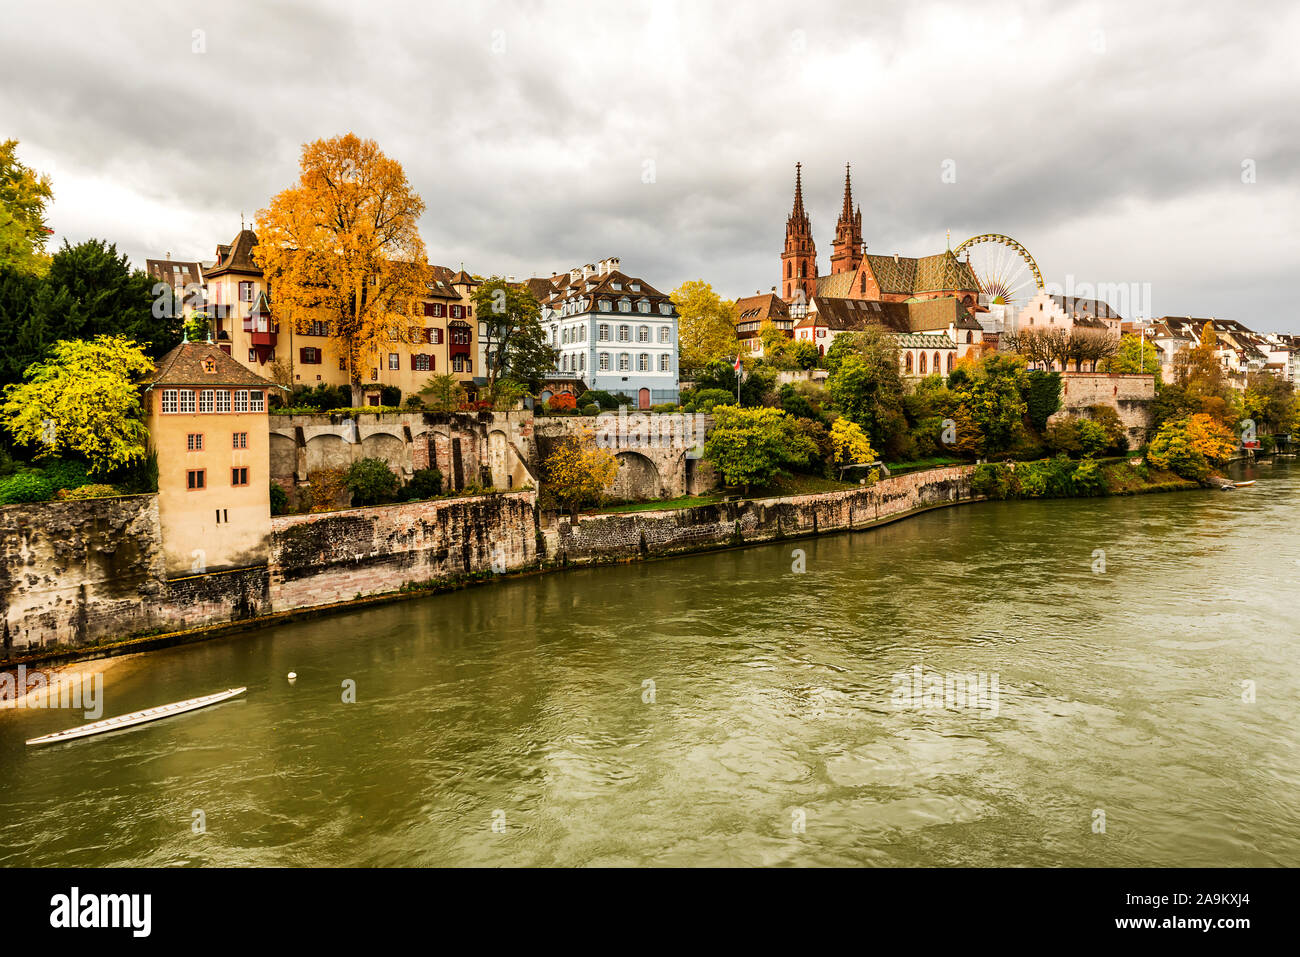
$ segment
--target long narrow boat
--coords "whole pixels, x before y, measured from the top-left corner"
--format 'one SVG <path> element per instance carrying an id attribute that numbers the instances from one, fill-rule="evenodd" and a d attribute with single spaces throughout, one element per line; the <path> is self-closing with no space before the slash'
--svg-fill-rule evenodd
<path id="1" fill-rule="evenodd" d="M 1247 481 L 1235 482 L 1234 485 L 1235 488 L 1243 488 L 1250 487 L 1256 484 L 1256 480 L 1251 480 Z"/>
<path id="2" fill-rule="evenodd" d="M 41 745 L 67 741 L 115 730 L 119 730 L 198 709 L 232 698 L 244 692 L 247 687 L 239 687 L 216 693 L 126 714 L 27 740 L 26 745 Z"/>

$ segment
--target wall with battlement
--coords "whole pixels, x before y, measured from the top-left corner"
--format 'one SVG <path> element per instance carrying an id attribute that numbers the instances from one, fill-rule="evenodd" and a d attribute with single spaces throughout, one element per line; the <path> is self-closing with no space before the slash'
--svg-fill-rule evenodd
<path id="1" fill-rule="evenodd" d="M 1128 434 L 1130 449 L 1136 449 L 1147 442 L 1152 421 L 1155 388 L 1153 375 L 1067 372 L 1062 374 L 1062 408 L 1049 419 L 1049 423 L 1070 415 L 1088 417 L 1087 407 L 1094 405 L 1106 405 L 1115 409 Z"/>

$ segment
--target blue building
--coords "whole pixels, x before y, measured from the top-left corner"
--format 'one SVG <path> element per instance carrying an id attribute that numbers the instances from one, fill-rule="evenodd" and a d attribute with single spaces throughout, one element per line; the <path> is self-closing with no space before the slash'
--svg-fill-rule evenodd
<path id="1" fill-rule="evenodd" d="M 566 390 L 579 394 L 586 389 L 626 395 L 638 409 L 678 400 L 678 342 L 677 309 L 668 297 L 642 280 L 619 271 L 619 258 L 610 258 L 549 277 L 529 279 L 527 285 L 541 304 L 541 321 L 550 343 L 560 354 L 558 366 L 549 378 L 543 396 Z"/>

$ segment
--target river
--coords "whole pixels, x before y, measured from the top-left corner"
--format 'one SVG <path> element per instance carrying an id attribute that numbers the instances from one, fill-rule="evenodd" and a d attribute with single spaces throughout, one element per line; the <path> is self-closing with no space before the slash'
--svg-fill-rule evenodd
<path id="1" fill-rule="evenodd" d="M 244 698 L 123 732 L 46 748 L 26 748 L 25 739 L 82 722 L 80 711 L 0 710 L 0 865 L 1296 865 L 1300 854 L 1300 465 L 1260 464 L 1255 488 L 1104 499 L 975 504 L 933 511 L 877 530 L 639 564 L 566 571 L 296 623 L 116 660 L 104 669 L 105 717 L 244 684 Z M 918 666 L 924 674 L 985 676 L 983 701 L 899 699 Z"/>

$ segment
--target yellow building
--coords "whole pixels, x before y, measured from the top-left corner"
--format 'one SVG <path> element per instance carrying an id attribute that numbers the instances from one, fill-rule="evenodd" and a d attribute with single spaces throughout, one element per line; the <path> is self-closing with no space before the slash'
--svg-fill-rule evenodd
<path id="1" fill-rule="evenodd" d="M 174 577 L 265 564 L 269 555 L 270 477 L 267 410 L 269 393 L 279 387 L 245 368 L 214 343 L 182 343 L 160 358 L 146 387 L 145 404 L 150 446 L 158 458 L 158 506 L 167 576 Z"/>
<path id="2" fill-rule="evenodd" d="M 258 238 L 252 230 L 242 229 L 231 244 L 218 246 L 215 261 L 202 270 L 206 290 L 205 311 L 212 321 L 215 343 L 244 367 L 270 379 L 290 382 L 294 387 L 345 386 L 349 383 L 346 364 L 330 335 L 330 324 L 325 318 L 300 331 L 278 321 L 274 313 L 274 297 L 253 257 Z M 479 283 L 462 269 L 455 272 L 444 266 L 430 266 L 426 296 L 412 307 L 405 340 L 399 334 L 381 345 L 374 365 L 360 374 L 367 404 L 379 404 L 380 387 L 396 386 L 405 398 L 423 389 L 431 375 L 450 372 L 472 393 L 478 355 L 472 297 Z"/>

